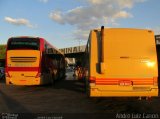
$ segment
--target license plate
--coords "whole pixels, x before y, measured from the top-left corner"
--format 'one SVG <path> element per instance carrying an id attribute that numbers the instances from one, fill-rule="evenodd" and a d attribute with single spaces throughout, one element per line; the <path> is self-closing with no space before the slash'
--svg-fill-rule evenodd
<path id="1" fill-rule="evenodd" d="M 132 81 L 120 81 L 119 84 L 121 86 L 128 86 L 132 85 Z"/>

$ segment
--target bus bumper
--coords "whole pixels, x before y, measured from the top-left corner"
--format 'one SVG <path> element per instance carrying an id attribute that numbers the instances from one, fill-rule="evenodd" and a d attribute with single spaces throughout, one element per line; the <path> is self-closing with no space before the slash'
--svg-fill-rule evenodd
<path id="1" fill-rule="evenodd" d="M 21 79 L 23 78 L 19 79 L 15 79 L 6 77 L 6 84 L 9 85 L 40 85 L 40 78 L 27 78 L 23 79 L 25 78 Z"/>
<path id="2" fill-rule="evenodd" d="M 99 86 L 95 85 L 97 86 L 91 86 L 90 89 L 90 97 L 153 97 L 158 96 L 158 86 L 145 85 L 144 87 L 144 85 L 132 86 L 119 86 L 103 85 L 97 85 Z"/>

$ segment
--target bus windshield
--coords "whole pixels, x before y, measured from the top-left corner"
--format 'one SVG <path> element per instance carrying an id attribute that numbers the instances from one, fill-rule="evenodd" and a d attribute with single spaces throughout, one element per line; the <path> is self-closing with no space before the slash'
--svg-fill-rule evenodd
<path id="1" fill-rule="evenodd" d="M 39 50 L 40 43 L 38 42 L 40 42 L 38 38 L 11 38 L 8 43 L 8 50 L 21 49 L 26 49 Z"/>

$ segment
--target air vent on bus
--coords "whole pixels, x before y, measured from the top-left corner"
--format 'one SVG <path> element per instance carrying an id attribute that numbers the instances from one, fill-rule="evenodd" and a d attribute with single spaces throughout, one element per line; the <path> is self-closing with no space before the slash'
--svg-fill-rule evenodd
<path id="1" fill-rule="evenodd" d="M 12 63 L 13 62 L 36 62 L 37 58 L 35 57 L 10 57 Z"/>

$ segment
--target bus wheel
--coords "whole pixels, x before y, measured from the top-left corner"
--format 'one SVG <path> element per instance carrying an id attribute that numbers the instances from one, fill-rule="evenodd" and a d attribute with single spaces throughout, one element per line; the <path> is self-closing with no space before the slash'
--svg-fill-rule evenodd
<path id="1" fill-rule="evenodd" d="M 86 91 L 86 94 L 89 99 L 90 97 L 90 91 L 89 86 Z"/>
<path id="2" fill-rule="evenodd" d="M 55 78 L 53 74 L 51 77 L 51 85 L 54 86 L 55 80 Z"/>
<path id="3" fill-rule="evenodd" d="M 9 85 L 10 83 L 8 82 L 10 81 L 6 79 L 6 84 Z"/>
<path id="4" fill-rule="evenodd" d="M 89 83 L 86 79 L 85 86 L 85 90 L 87 97 L 90 97 L 90 92 Z"/>
<path id="5" fill-rule="evenodd" d="M 2 80 L 5 80 L 5 76 L 4 77 L 3 75 Z"/>

